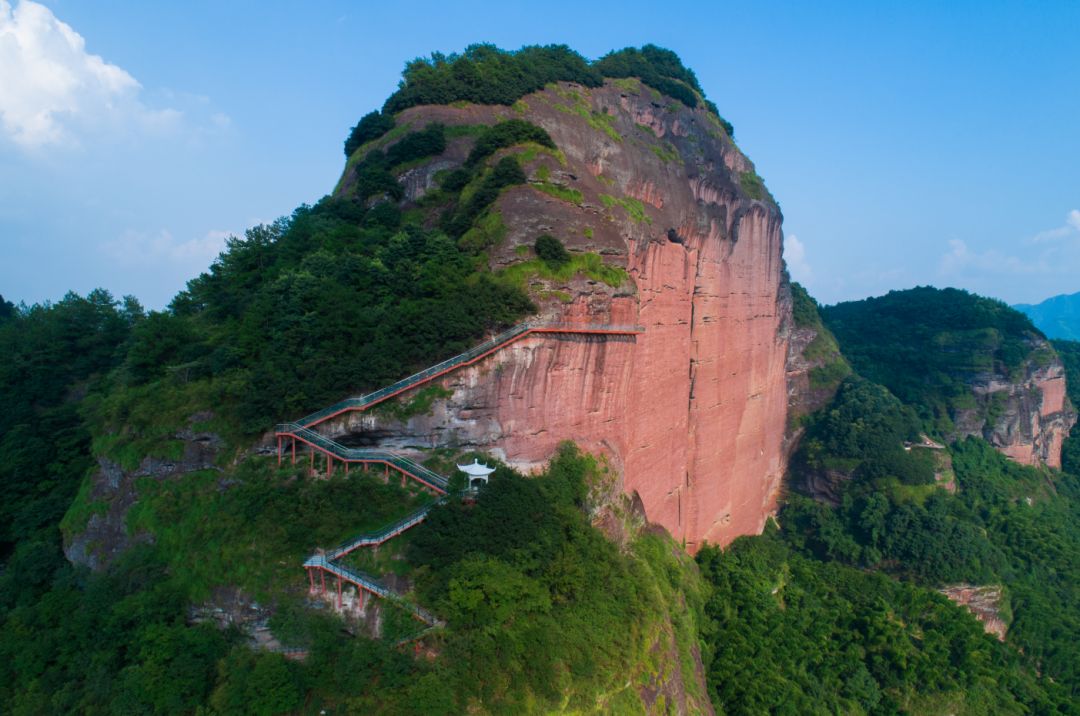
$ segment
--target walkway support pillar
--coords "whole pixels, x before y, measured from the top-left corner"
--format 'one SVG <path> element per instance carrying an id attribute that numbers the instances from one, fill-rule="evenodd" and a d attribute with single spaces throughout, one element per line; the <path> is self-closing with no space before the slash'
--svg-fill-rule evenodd
<path id="1" fill-rule="evenodd" d="M 296 459 L 296 441 L 295 437 L 290 439 L 291 444 L 292 458 L 292 464 L 295 465 Z"/>
<path id="2" fill-rule="evenodd" d="M 326 457 L 327 461 L 327 477 L 331 477 L 333 466 L 333 460 L 332 456 L 328 453 Z"/>
<path id="3" fill-rule="evenodd" d="M 278 467 L 281 468 L 282 458 L 282 437 L 279 435 L 277 438 Z"/>
<path id="4" fill-rule="evenodd" d="M 338 599 L 338 609 L 341 610 L 343 602 L 342 601 L 342 582 L 341 577 L 342 576 L 338 575 L 337 585 Z"/>

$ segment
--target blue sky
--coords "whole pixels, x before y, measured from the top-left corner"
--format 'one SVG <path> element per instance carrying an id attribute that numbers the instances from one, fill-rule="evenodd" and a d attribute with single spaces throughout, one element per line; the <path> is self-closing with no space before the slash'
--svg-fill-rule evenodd
<path id="1" fill-rule="evenodd" d="M 459 2 L 411 2 L 405 14 L 395 4 L 236 2 L 147 3 L 130 0 L 0 2 L 0 292 L 8 300 L 36 302 L 100 286 L 158 309 L 214 258 L 227 236 L 316 200 L 333 186 L 344 162 L 341 146 L 349 127 L 393 92 L 405 61 L 434 50 L 452 52 L 479 40 L 514 49 L 524 44 L 562 42 L 593 59 L 614 48 L 651 42 L 674 49 L 696 73 L 783 208 L 790 270 L 824 303 L 853 299 L 919 284 L 958 286 L 1013 302 L 1033 302 L 1080 287 L 1080 2 L 827 3 Z"/>

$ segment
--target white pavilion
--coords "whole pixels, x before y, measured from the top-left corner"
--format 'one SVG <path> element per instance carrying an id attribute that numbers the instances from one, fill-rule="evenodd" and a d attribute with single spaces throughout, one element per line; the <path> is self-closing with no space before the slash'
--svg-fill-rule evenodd
<path id="1" fill-rule="evenodd" d="M 483 482 L 484 485 L 488 484 L 489 476 L 497 469 L 480 463 L 475 457 L 473 463 L 465 465 L 458 464 L 457 468 L 466 474 L 468 478 L 468 489 L 473 490 L 477 489 L 476 482 Z"/>

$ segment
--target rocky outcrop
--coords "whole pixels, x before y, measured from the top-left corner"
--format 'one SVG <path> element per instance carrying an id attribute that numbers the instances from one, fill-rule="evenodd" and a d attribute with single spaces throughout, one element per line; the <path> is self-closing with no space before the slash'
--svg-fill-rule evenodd
<path id="1" fill-rule="evenodd" d="M 1030 465 L 1043 464 L 1060 469 L 1062 444 L 1076 421 L 1076 413 L 1067 399 L 1064 367 L 1056 357 L 1045 361 L 1035 359 L 1040 356 L 1054 355 L 1047 341 L 1037 339 L 1032 341 L 1032 358 L 1026 362 L 1018 378 L 995 373 L 982 373 L 969 381 L 978 406 L 955 411 L 956 438 L 971 435 L 983 437 L 1007 456 L 1020 463 Z"/>
<path id="2" fill-rule="evenodd" d="M 983 625 L 985 632 L 994 636 L 1000 641 L 1004 641 L 1008 630 L 1008 624 L 1002 616 L 1002 609 L 1004 601 L 1004 593 L 1001 586 L 976 586 L 964 584 L 946 587 L 939 591 L 955 603 L 968 609 Z"/>
<path id="3" fill-rule="evenodd" d="M 199 413 L 190 417 L 189 426 L 172 436 L 183 444 L 178 460 L 145 457 L 135 470 L 125 470 L 118 464 L 104 457 L 97 457 L 99 468 L 89 479 L 89 490 L 79 495 L 68 514 L 90 513 L 85 524 L 64 524 L 64 553 L 70 562 L 98 570 L 105 568 L 131 546 L 152 541 L 152 536 L 143 532 L 132 533 L 127 526 L 127 514 L 138 498 L 136 483 L 139 478 L 170 479 L 198 470 L 215 469 L 215 459 L 224 442 L 214 433 L 194 430 L 191 426 L 210 419 L 209 413 Z"/>
<path id="4" fill-rule="evenodd" d="M 533 336 L 441 381 L 451 396 L 436 403 L 431 414 L 402 422 L 383 412 L 348 415 L 323 428 L 332 434 L 365 433 L 390 446 L 457 446 L 489 451 L 518 468 L 530 470 L 544 464 L 562 440 L 574 440 L 586 450 L 605 454 L 621 473 L 624 491 L 639 498 L 650 521 L 661 524 L 693 551 L 705 541 L 725 544 L 738 535 L 758 533 L 773 510 L 785 461 L 787 325 L 791 313 L 783 277 L 781 215 L 770 199 L 752 199 L 741 188 L 740 177 L 754 169 L 711 115 L 611 81 L 595 91 L 564 83 L 527 97 L 515 107 L 416 107 L 397 118 L 418 128 L 436 120 L 449 125 L 487 123 L 518 116 L 545 128 L 560 151 L 539 153 L 526 167 L 532 184 L 505 191 L 496 205 L 506 227 L 506 237 L 489 252 L 493 269 L 522 261 L 540 232 L 554 234 L 573 252 L 593 252 L 626 271 L 629 279 L 616 288 L 580 275 L 566 282 L 530 277 L 529 288 L 547 318 L 567 322 L 643 325 L 646 331 L 635 337 Z M 552 183 L 580 194 L 580 201 L 555 198 L 543 189 Z M 462 161 L 469 147 L 456 143 L 436 162 Z"/>

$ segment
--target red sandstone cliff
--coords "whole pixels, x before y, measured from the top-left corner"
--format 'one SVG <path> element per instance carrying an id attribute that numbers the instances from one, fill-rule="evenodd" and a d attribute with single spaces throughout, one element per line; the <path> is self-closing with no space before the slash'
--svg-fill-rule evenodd
<path id="1" fill-rule="evenodd" d="M 704 540 L 725 544 L 738 535 L 758 533 L 773 509 L 785 463 L 783 447 L 788 396 L 785 378 L 790 307 L 782 269 L 781 215 L 769 196 L 755 187 L 753 168 L 711 114 L 686 107 L 626 81 L 593 90 L 566 84 L 530 95 L 512 109 L 501 107 L 416 107 L 403 113 L 398 123 L 490 124 L 501 118 L 521 117 L 547 129 L 560 152 L 539 154 L 525 166 L 532 185 L 507 190 L 496 204 L 507 230 L 489 258 L 494 270 L 519 261 L 541 232 L 554 234 L 572 251 L 597 253 L 628 272 L 629 280 L 614 288 L 579 275 L 567 282 L 531 278 L 529 287 L 546 317 L 566 322 L 640 324 L 646 331 L 634 338 L 535 335 L 441 381 L 452 392 L 428 414 L 401 423 L 383 412 L 347 415 L 321 428 L 336 435 L 354 433 L 393 447 L 459 446 L 486 450 L 526 470 L 545 463 L 561 440 L 574 440 L 587 450 L 606 454 L 621 474 L 625 491 L 639 496 L 649 519 L 662 525 L 694 551 Z M 409 202 L 432 188 L 436 171 L 461 163 L 472 141 L 465 136 L 453 142 L 444 155 L 404 176 Z M 553 184 L 580 192 L 581 202 L 558 199 L 540 189 Z"/>
<path id="2" fill-rule="evenodd" d="M 1046 465 L 1060 469 L 1062 444 L 1076 421 L 1076 414 L 1066 397 L 1064 367 L 1056 356 L 1043 362 L 1038 356 L 1053 355 L 1051 346 L 1043 339 L 1033 339 L 1032 352 L 1019 377 L 992 373 L 979 374 L 969 381 L 976 400 L 976 407 L 959 411 L 955 414 L 956 437 L 967 435 L 981 436 L 1013 460 L 1028 465 Z"/>

